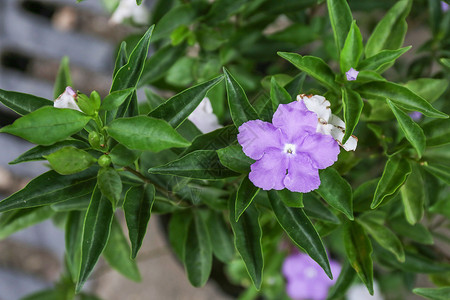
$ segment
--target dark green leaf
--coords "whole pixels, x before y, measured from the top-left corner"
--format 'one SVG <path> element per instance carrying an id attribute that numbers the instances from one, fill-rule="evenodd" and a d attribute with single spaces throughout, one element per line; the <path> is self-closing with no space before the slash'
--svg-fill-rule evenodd
<path id="1" fill-rule="evenodd" d="M 329 289 L 328 293 L 327 300 L 341 299 L 346 293 L 348 289 L 352 283 L 356 274 L 352 267 L 351 266 L 347 261 L 342 268 L 339 276 L 335 284 Z"/>
<path id="2" fill-rule="evenodd" d="M 307 215 L 311 218 L 317 219 L 321 221 L 329 222 L 335 224 L 340 224 L 339 218 L 331 211 L 329 207 L 328 207 L 317 197 L 313 193 L 303 194 L 303 202 L 304 206 L 303 208 Z"/>
<path id="3" fill-rule="evenodd" d="M 121 144 L 117 144 L 111 151 L 109 154 L 110 157 L 112 162 L 116 165 L 121 166 L 127 166 L 133 164 L 140 156 L 142 152 L 141 151 L 131 150 L 127 148 L 123 145 Z"/>
<path id="4" fill-rule="evenodd" d="M 69 271 L 74 282 L 76 281 L 79 273 L 81 260 L 81 249 L 82 241 L 83 225 L 85 217 L 85 212 L 81 211 L 70 211 L 68 215 L 66 222 L 65 231 L 65 239 L 66 259 Z"/>
<path id="5" fill-rule="evenodd" d="M 46 206 L 47 207 L 28 208 L 7 212 L 0 215 L 0 240 L 2 240 L 14 233 L 21 230 L 33 225 L 37 224 L 53 216 L 56 213 L 50 207 Z"/>
<path id="6" fill-rule="evenodd" d="M 179 27 L 181 25 L 188 25 L 196 18 L 196 13 L 193 7 L 189 4 L 183 4 L 185 5 L 180 5 L 172 9 L 161 18 L 157 24 L 153 38 L 153 43 L 163 38 L 169 37 L 172 31 Z"/>
<path id="7" fill-rule="evenodd" d="M 227 147 L 217 150 L 218 155 L 221 163 L 228 168 L 234 171 L 241 173 L 248 173 L 250 170 L 250 165 L 255 161 L 245 155 L 240 145 L 231 145 Z"/>
<path id="8" fill-rule="evenodd" d="M 364 104 L 359 94 L 350 89 L 344 88 L 343 87 L 342 91 L 345 127 L 345 134 L 342 140 L 342 144 L 345 144 L 348 139 L 352 134 L 355 128 L 359 121 L 360 116 L 362 112 Z"/>
<path id="9" fill-rule="evenodd" d="M 86 211 L 89 205 L 91 196 L 90 194 L 86 194 L 78 197 L 69 199 L 70 200 L 63 201 L 50 205 L 50 206 L 54 211 L 59 212 L 66 212 L 75 210 L 80 211 Z"/>
<path id="10" fill-rule="evenodd" d="M 425 193 L 424 184 L 420 170 L 416 165 L 412 165 L 412 172 L 408 177 L 404 185 L 400 189 L 403 204 L 406 218 L 409 223 L 413 225 L 421 220 L 424 214 Z"/>
<path id="11" fill-rule="evenodd" d="M 293 101 L 289 93 L 283 87 L 278 84 L 274 76 L 271 79 L 270 92 L 270 96 L 272 103 L 272 107 L 274 111 L 277 109 L 279 104 L 287 104 Z"/>
<path id="12" fill-rule="evenodd" d="M 347 35 L 351 27 L 352 22 L 353 18 L 349 7 L 346 0 L 328 0 L 327 3 L 330 21 L 333 29 L 334 36 L 338 51 L 340 51 L 344 45 Z"/>
<path id="13" fill-rule="evenodd" d="M 419 243 L 423 244 L 430 245 L 434 243 L 433 238 L 431 234 L 425 226 L 419 223 L 413 225 L 409 224 L 402 216 L 393 219 L 389 221 L 389 224 L 393 230 L 399 234 L 412 240 Z"/>
<path id="14" fill-rule="evenodd" d="M 425 164 L 424 163 L 423 168 L 436 177 L 440 179 L 445 183 L 450 185 L 450 167 L 440 164 Z"/>
<path id="15" fill-rule="evenodd" d="M 445 79 L 429 78 L 420 78 L 414 80 L 408 81 L 405 85 L 405 87 L 432 103 L 440 97 L 446 90 L 449 84 L 449 81 Z"/>
<path id="16" fill-rule="evenodd" d="M 226 147 L 236 140 L 237 131 L 235 125 L 230 125 L 225 127 L 217 129 L 211 132 L 198 136 L 193 140 L 191 145 L 183 153 L 183 155 L 190 153 L 196 150 L 217 150 Z"/>
<path id="17" fill-rule="evenodd" d="M 303 200 L 303 193 L 293 192 L 287 189 L 285 189 L 277 191 L 278 196 L 285 205 L 289 207 L 298 207 L 302 208 L 304 207 Z"/>
<path id="18" fill-rule="evenodd" d="M 429 147 L 445 145 L 450 143 L 450 120 L 446 119 L 447 120 L 438 119 L 440 120 L 434 120 L 423 125 L 423 131 L 426 137 L 426 145 Z"/>
<path id="19" fill-rule="evenodd" d="M 394 63 L 394 61 L 406 52 L 412 47 L 410 46 L 394 50 L 383 50 L 376 54 L 370 57 L 365 59 L 358 64 L 358 70 L 362 71 L 363 70 L 372 70 L 378 72 L 383 71 L 385 66 Z"/>
<path id="20" fill-rule="evenodd" d="M 99 170 L 97 178 L 97 184 L 103 196 L 110 200 L 114 208 L 120 199 L 122 191 L 122 182 L 120 177 L 118 173 L 114 168 L 110 167 L 104 167 Z"/>
<path id="21" fill-rule="evenodd" d="M 54 99 L 57 99 L 65 90 L 67 86 L 71 86 L 72 84 L 71 76 L 70 75 L 69 58 L 68 56 L 64 56 L 61 60 L 57 75 L 56 76 L 53 93 Z"/>
<path id="22" fill-rule="evenodd" d="M 48 100 L 43 98 L 28 94 L 12 91 L 8 91 L 0 89 L 0 102 L 20 115 L 25 115 L 38 109 L 44 106 L 53 106 L 53 101 Z"/>
<path id="23" fill-rule="evenodd" d="M 301 208 L 293 208 L 285 206 L 275 191 L 269 191 L 268 193 L 271 206 L 277 219 L 281 226 L 291 239 L 299 248 L 303 250 L 314 260 L 320 265 L 330 279 L 333 278 L 326 251 L 324 247 L 321 239 L 310 220 Z"/>
<path id="24" fill-rule="evenodd" d="M 54 143 L 65 139 L 81 130 L 88 122 L 90 118 L 82 113 L 71 109 L 62 109 L 51 107 L 43 107 L 18 119 L 12 124 L 1 128 L 0 132 L 9 133 L 23 138 L 33 143 L 41 145 L 50 145 Z"/>
<path id="25" fill-rule="evenodd" d="M 222 212 L 211 211 L 209 218 L 207 220 L 207 227 L 211 241 L 212 245 L 212 249 L 214 254 L 218 259 L 224 263 L 229 263 L 233 258 L 235 251 L 231 232 L 224 220 Z"/>
<path id="26" fill-rule="evenodd" d="M 255 197 L 258 193 L 260 189 L 253 184 L 248 177 L 247 175 L 241 182 L 237 191 L 235 207 L 235 218 L 236 223 L 247 208 L 252 202 Z"/>
<path id="27" fill-rule="evenodd" d="M 113 79 L 117 73 L 120 69 L 122 67 L 128 62 L 128 56 L 126 47 L 126 43 L 124 40 L 120 45 L 120 47 L 118 51 L 115 63 L 115 67 L 113 73 Z"/>
<path id="28" fill-rule="evenodd" d="M 363 51 L 363 47 L 362 38 L 360 31 L 357 25 L 356 26 L 356 21 L 353 21 L 340 54 L 340 68 L 342 73 L 346 72 L 351 68 L 356 68 Z"/>
<path id="29" fill-rule="evenodd" d="M 192 221 L 192 214 L 190 210 L 181 210 L 183 211 L 176 212 L 172 214 L 170 220 L 168 229 L 169 239 L 170 244 L 176 256 L 183 262 L 184 262 L 185 255 L 184 254 L 188 230 Z"/>
<path id="30" fill-rule="evenodd" d="M 242 9 L 249 0 L 235 0 L 231 1 L 227 0 L 218 0 L 214 1 L 208 13 L 205 17 L 206 19 L 205 21 L 213 25 L 215 25 L 227 20 L 231 15 L 235 14 Z"/>
<path id="31" fill-rule="evenodd" d="M 431 300 L 448 300 L 448 298 L 450 294 L 450 287 L 442 287 L 438 288 L 417 288 L 413 289 L 413 292 L 418 295 Z"/>

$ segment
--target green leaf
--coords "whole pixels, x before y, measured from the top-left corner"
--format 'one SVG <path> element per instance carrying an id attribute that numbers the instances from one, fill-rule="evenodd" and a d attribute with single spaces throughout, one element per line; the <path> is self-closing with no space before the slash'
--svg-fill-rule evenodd
<path id="1" fill-rule="evenodd" d="M 105 167 L 100 169 L 98 173 L 97 180 L 98 187 L 103 195 L 111 202 L 114 209 L 120 199 L 122 191 L 122 182 L 120 177 L 118 173 L 114 168 L 110 167 Z"/>
<path id="2" fill-rule="evenodd" d="M 111 227 L 109 238 L 103 252 L 103 256 L 110 266 L 126 277 L 134 281 L 139 282 L 141 278 L 137 264 L 135 260 L 131 259 L 129 255 L 130 251 L 130 248 L 125 236 L 119 223 L 115 218 L 112 222 Z"/>
<path id="3" fill-rule="evenodd" d="M 10 235 L 16 232 L 31 226 L 39 223 L 53 216 L 56 213 L 49 207 L 48 206 L 44 207 L 30 208 L 21 209 L 4 213 L 0 217 L 0 240 L 4 239 Z"/>
<path id="4" fill-rule="evenodd" d="M 412 172 L 408 177 L 404 185 L 400 189 L 403 204 L 406 218 L 409 223 L 413 225 L 421 220 L 424 214 L 425 193 L 424 186 L 424 182 L 421 175 L 420 171 L 416 165 L 412 165 Z"/>
<path id="5" fill-rule="evenodd" d="M 418 111 L 429 117 L 442 118 L 449 118 L 446 114 L 439 111 L 432 107 L 426 100 L 405 87 L 391 82 L 383 81 L 365 83 L 357 89 L 361 96 L 365 98 L 384 101 L 386 98 L 389 99 L 397 105 L 409 110 Z"/>
<path id="6" fill-rule="evenodd" d="M 340 51 L 344 45 L 347 35 L 351 27 L 352 21 L 353 19 L 351 11 L 347 3 L 347 1 L 343 0 L 328 0 L 327 3 L 330 21 L 333 29 L 334 37 L 337 47 L 338 51 Z"/>
<path id="7" fill-rule="evenodd" d="M 181 210 L 183 211 L 176 212 L 172 214 L 169 223 L 168 231 L 169 239 L 170 244 L 174 252 L 178 259 L 184 263 L 185 254 L 184 254 L 187 236 L 189 227 L 192 222 L 192 214 L 190 210 Z"/>
<path id="8" fill-rule="evenodd" d="M 83 225 L 85 217 L 85 211 L 72 211 L 68 213 L 66 222 L 65 231 L 65 239 L 66 259 L 69 271 L 74 282 L 76 281 L 80 270 L 81 256 L 82 235 L 83 231 Z"/>
<path id="9" fill-rule="evenodd" d="M 187 274 L 187 276 L 192 285 L 196 287 L 200 287 L 204 286 L 208 279 L 211 272 L 212 264 L 212 248 L 210 239 L 204 221 L 198 213 L 194 213 L 194 217 L 188 228 L 184 254 L 184 264 Z"/>
<path id="10" fill-rule="evenodd" d="M 421 244 L 430 245 L 434 243 L 433 238 L 431 234 L 425 226 L 419 223 L 413 225 L 409 224 L 402 216 L 393 219 L 389 221 L 389 224 L 394 231 L 401 235 Z"/>
<path id="11" fill-rule="evenodd" d="M 386 227 L 375 222 L 371 220 L 363 219 L 359 219 L 358 221 L 365 229 L 381 246 L 395 255 L 396 259 L 400 262 L 405 262 L 405 256 L 402 244 L 396 235 L 390 230 Z"/>
<path id="12" fill-rule="evenodd" d="M 228 168 L 239 173 L 246 173 L 250 172 L 250 165 L 255 161 L 245 155 L 240 145 L 231 145 L 227 147 L 217 150 L 218 155 L 221 163 Z"/>
<path id="13" fill-rule="evenodd" d="M 93 163 L 97 162 L 95 158 L 87 152 L 79 149 L 72 146 L 68 146 L 60 149 L 53 153 L 47 156 L 44 156 L 49 162 L 52 168 L 58 173 L 62 175 L 68 175 L 80 172 L 90 167 Z"/>
<path id="14" fill-rule="evenodd" d="M 258 212 L 254 206 L 250 205 L 241 216 L 238 222 L 233 221 L 236 220 L 233 194 L 229 200 L 229 216 L 230 222 L 234 235 L 234 240 L 235 246 L 241 256 L 250 277 L 254 285 L 258 291 L 261 287 L 263 268 L 264 263 L 261 242 L 262 236 L 262 232 L 259 220 L 259 216 Z"/>
<path id="15" fill-rule="evenodd" d="M 347 88 L 342 88 L 342 95 L 344 115 L 345 127 L 345 134 L 342 140 L 343 145 L 353 133 L 354 130 L 359 121 L 360 116 L 362 112 L 364 104 L 363 101 L 358 93 L 352 90 Z"/>
<path id="16" fill-rule="evenodd" d="M 365 52 L 366 57 L 368 58 L 380 52 L 381 50 L 388 49 L 394 50 L 399 48 L 403 43 L 407 28 L 406 17 L 409 13 L 412 1 L 408 0 L 401 0 L 396 3 L 386 14 L 383 18 L 377 25 L 368 40 L 366 45 Z"/>
<path id="17" fill-rule="evenodd" d="M 372 246 L 370 241 L 362 226 L 355 222 L 348 222 L 344 228 L 344 243 L 348 259 L 351 265 L 366 286 L 370 294 L 373 295 L 373 264 L 371 256 L 372 252 Z"/>
<path id="18" fill-rule="evenodd" d="M 65 139 L 81 130 L 88 122 L 90 118 L 82 113 L 71 109 L 62 109 L 51 107 L 43 107 L 18 119 L 12 124 L 1 128 L 0 132 L 9 133 L 23 138 L 33 143 L 41 145 L 50 145 L 54 143 Z"/>
<path id="19" fill-rule="evenodd" d="M 410 162 L 403 158 L 391 157 L 387 162 L 384 169 L 383 173 L 378 183 L 373 199 L 372 203 L 370 207 L 374 209 L 380 205 L 386 197 L 394 194 L 403 184 L 406 180 L 408 176 L 411 172 L 411 167 Z"/>
<path id="20" fill-rule="evenodd" d="M 231 117 L 237 129 L 244 123 L 250 120 L 260 119 L 256 111 L 250 103 L 242 87 L 231 74 L 227 69 L 223 68 L 223 71 L 225 75 L 226 88 Z"/>
<path id="21" fill-rule="evenodd" d="M 340 274 L 336 282 L 333 286 L 331 286 L 328 292 L 327 300 L 340 299 L 345 295 L 348 289 L 352 283 L 356 274 L 351 266 L 347 261 L 343 266 L 341 270 Z"/>
<path id="22" fill-rule="evenodd" d="M 410 116 L 401 110 L 391 101 L 387 99 L 387 102 L 395 116 L 401 129 L 405 135 L 406 138 L 416 150 L 420 159 L 425 149 L 426 143 L 426 139 L 424 133 L 422 129 L 418 124 L 414 122 Z"/>
<path id="23" fill-rule="evenodd" d="M 434 120 L 423 125 L 423 131 L 426 137 L 426 143 L 428 147 L 438 146 L 445 145 L 450 143 L 450 119 L 441 120 L 443 119 L 437 119 L 439 120 Z"/>
<path id="24" fill-rule="evenodd" d="M 331 211 L 329 207 L 324 204 L 314 193 L 303 194 L 303 202 L 304 206 L 303 208 L 307 215 L 311 218 L 317 219 L 323 221 L 335 224 L 340 224 L 339 218 Z"/>
<path id="25" fill-rule="evenodd" d="M 403 55 L 403 54 L 409 50 L 413 46 L 409 46 L 394 50 L 383 50 L 376 54 L 372 56 L 361 61 L 358 65 L 358 70 L 362 71 L 363 70 L 372 70 L 381 73 L 387 65 L 390 65 L 394 63 L 396 59 Z"/>
<path id="26" fill-rule="evenodd" d="M 111 225 L 113 218 L 114 212 L 110 201 L 103 197 L 99 189 L 97 188 L 93 191 L 91 202 L 87 211 L 84 222 L 83 229 L 80 274 L 79 272 L 76 288 L 76 292 L 79 292 L 93 270 L 108 241 L 110 233 Z"/>
<path id="27" fill-rule="evenodd" d="M 252 202 L 253 200 L 260 190 L 260 189 L 253 184 L 246 175 L 241 182 L 237 191 L 236 197 L 235 202 L 236 200 L 235 207 L 235 217 L 236 217 L 235 221 L 237 222 L 241 216 Z"/>
<path id="28" fill-rule="evenodd" d="M 229 263 L 233 258 L 235 252 L 235 248 L 233 243 L 232 234 L 224 220 L 222 212 L 217 212 L 212 210 L 207 220 L 207 227 L 211 241 L 212 245 L 212 250 L 214 254 L 218 259 L 224 263 Z"/>
<path id="29" fill-rule="evenodd" d="M 116 119 L 106 127 L 108 134 L 128 148 L 137 150 L 158 152 L 162 150 L 174 147 L 186 147 L 191 144 L 178 133 L 165 121 L 145 116 L 136 116 L 136 117 Z"/>
<path id="30" fill-rule="evenodd" d="M 449 81 L 445 79 L 427 78 L 418 78 L 420 79 L 411 80 L 407 82 L 404 86 L 425 99 L 432 103 L 440 97 L 446 90 L 449 84 Z"/>
<path id="31" fill-rule="evenodd" d="M 326 251 L 319 235 L 310 220 L 301 208 L 293 208 L 285 206 L 275 191 L 269 191 L 268 193 L 271 206 L 279 223 L 283 229 L 289 236 L 296 246 L 303 250 L 314 260 L 320 265 L 330 279 L 333 278 Z"/>
<path id="32" fill-rule="evenodd" d="M 139 186 L 130 188 L 126 194 L 123 206 L 129 234 L 129 238 L 132 246 L 131 258 L 135 258 L 141 246 L 146 233 L 149 220 L 150 220 L 152 207 L 155 199 L 155 189 L 153 185 L 149 185 L 145 186 Z"/>
<path id="33" fill-rule="evenodd" d="M 218 0 L 213 2 L 210 9 L 205 17 L 205 21 L 210 24 L 215 25 L 228 20 L 231 15 L 233 15 L 242 10 L 245 5 L 250 0 L 235 0 L 231 1 L 227 0 Z"/>
<path id="34" fill-rule="evenodd" d="M 297 95 L 298 95 L 303 88 L 303 85 L 307 74 L 304 72 L 300 72 L 298 75 L 293 78 L 290 82 L 286 84 L 285 88 L 291 97 L 292 100 L 295 100 Z"/>
<path id="35" fill-rule="evenodd" d="M 289 93 L 281 86 L 277 83 L 276 79 L 272 76 L 271 80 L 270 91 L 270 96 L 272 103 L 272 107 L 275 112 L 279 104 L 287 104 L 293 101 Z"/>
<path id="36" fill-rule="evenodd" d="M 126 89 L 115 91 L 111 93 L 103 99 L 102 103 L 99 110 L 103 110 L 107 111 L 112 110 L 117 108 L 135 91 L 134 87 Z"/>
<path id="37" fill-rule="evenodd" d="M 151 173 L 158 174 L 173 175 L 197 179 L 213 180 L 236 176 L 239 175 L 238 174 L 224 167 L 220 162 L 217 153 L 212 150 L 197 150 L 186 155 L 178 159 L 161 166 L 151 168 L 147 171 Z"/>
<path id="38" fill-rule="evenodd" d="M 91 194 L 96 182 L 96 175 L 97 169 L 92 168 L 82 172 L 65 176 L 60 175 L 53 171 L 47 172 L 35 178 L 28 183 L 26 187 L 5 199 L 0 202 L 0 212 L 3 212 L 15 209 L 23 208 L 27 208 L 52 204 L 71 199 L 86 196 Z"/>
<path id="39" fill-rule="evenodd" d="M 53 106 L 53 101 L 48 100 L 43 98 L 28 94 L 12 91 L 8 91 L 0 89 L 0 102 L 6 106 L 20 115 L 25 115 L 30 113 L 42 107 L 47 106 Z"/>
<path id="40" fill-rule="evenodd" d="M 429 164 L 425 165 L 424 163 L 423 168 L 431 174 L 438 178 L 444 182 L 450 185 L 450 167 L 440 164 Z"/>
<path id="41" fill-rule="evenodd" d="M 353 200 L 352 189 L 349 183 L 343 178 L 339 174 L 335 169 L 331 168 L 327 168 L 319 172 L 321 183 L 317 191 L 322 198 L 331 206 L 335 208 L 345 214 L 348 219 L 353 220 Z"/>
<path id="42" fill-rule="evenodd" d="M 303 71 L 315 79 L 321 84 L 329 89 L 336 91 L 340 91 L 340 87 L 335 81 L 335 75 L 328 65 L 320 58 L 312 56 L 302 56 L 296 53 L 278 52 L 278 55 L 292 63 L 294 66 Z"/>
<path id="43" fill-rule="evenodd" d="M 126 43 L 124 40 L 120 45 L 115 62 L 115 67 L 113 73 L 113 79 L 117 73 L 120 69 L 122 67 L 128 62 L 128 56 L 127 52 Z"/>
<path id="44" fill-rule="evenodd" d="M 190 146 L 182 153 L 185 155 L 192 152 L 196 150 L 217 150 L 226 147 L 236 140 L 237 131 L 235 125 L 230 125 L 225 127 L 217 129 L 211 132 L 197 136 L 192 142 L 191 146 Z"/>
<path id="45" fill-rule="evenodd" d="M 168 122 L 172 127 L 176 128 L 180 126 L 185 120 L 195 109 L 200 103 L 206 95 L 208 91 L 222 81 L 223 76 L 221 75 L 208 81 L 192 87 L 183 91 L 180 93 L 172 97 L 157 107 L 148 114 L 151 117 L 162 119 Z"/>
<path id="46" fill-rule="evenodd" d="M 281 200 L 286 206 L 291 207 L 303 208 L 304 207 L 303 198 L 303 193 L 293 192 L 287 189 L 283 189 L 276 192 Z"/>
<path id="47" fill-rule="evenodd" d="M 425 298 L 432 300 L 447 300 L 449 295 L 450 295 L 450 287 L 441 287 L 439 288 L 417 288 L 413 289 L 413 293 L 414 293 Z"/>
<path id="48" fill-rule="evenodd" d="M 121 166 L 128 166 L 134 163 L 140 156 L 142 152 L 141 151 L 131 150 L 127 148 L 123 145 L 121 144 L 117 144 L 111 151 L 109 154 L 110 157 L 112 162 L 116 165 Z"/>
<path id="49" fill-rule="evenodd" d="M 69 200 L 58 202 L 49 206 L 55 211 L 58 212 L 66 212 L 75 210 L 82 211 L 86 211 L 89 205 L 90 201 L 90 196 L 89 194 L 78 197 L 69 199 Z"/>
<path id="50" fill-rule="evenodd" d="M 70 72 L 69 62 L 69 58 L 68 56 L 64 56 L 61 60 L 54 86 L 53 95 L 54 99 L 56 99 L 65 91 L 66 87 L 71 86 L 72 86 L 72 82 Z"/>
<path id="51" fill-rule="evenodd" d="M 356 68 L 363 51 L 363 47 L 362 38 L 360 31 L 357 25 L 356 26 L 356 21 L 353 21 L 350 27 L 349 31 L 342 49 L 340 53 L 340 68 L 342 73 L 346 72 L 351 68 Z"/>
<path id="52" fill-rule="evenodd" d="M 45 160 L 44 156 L 50 155 L 60 149 L 71 146 L 80 149 L 85 149 L 90 148 L 88 144 L 82 141 L 78 140 L 63 140 L 65 141 L 58 142 L 52 145 L 48 146 L 37 146 L 29 150 L 22 154 L 14 160 L 8 163 L 11 164 L 16 164 L 24 162 L 41 160 Z"/>
<path id="53" fill-rule="evenodd" d="M 33 293 L 22 298 L 19 300 L 57 300 L 61 299 L 61 292 L 56 289 L 46 289 L 48 290 L 44 290 Z"/>
<path id="54" fill-rule="evenodd" d="M 177 28 L 182 25 L 188 25 L 194 20 L 196 16 L 196 12 L 194 8 L 189 4 L 183 4 L 185 5 L 180 5 L 172 9 L 168 12 L 161 18 L 157 24 L 153 37 L 153 43 L 163 38 L 166 38 L 170 36 L 171 32 Z"/>

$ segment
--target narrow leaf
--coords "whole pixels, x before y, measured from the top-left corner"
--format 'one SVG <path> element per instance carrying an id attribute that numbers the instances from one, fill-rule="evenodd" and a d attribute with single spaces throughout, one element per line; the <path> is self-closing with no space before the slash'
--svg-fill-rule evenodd
<path id="1" fill-rule="evenodd" d="M 113 79 L 117 73 L 120 69 L 122 67 L 128 62 L 128 56 L 126 48 L 126 43 L 124 40 L 120 45 L 115 62 L 115 67 L 113 73 Z"/>
<path id="2" fill-rule="evenodd" d="M 191 146 L 190 146 L 182 153 L 185 155 L 192 152 L 196 150 L 217 150 L 226 147 L 236 140 L 237 130 L 235 126 L 231 125 L 225 127 L 217 129 L 211 132 L 197 136 L 192 142 Z"/>
<path id="3" fill-rule="evenodd" d="M 217 150 L 218 155 L 221 163 L 229 169 L 239 173 L 246 173 L 250 172 L 250 165 L 255 162 L 243 153 L 241 145 L 231 145 L 227 147 Z"/>
<path id="4" fill-rule="evenodd" d="M 81 256 L 82 235 L 83 231 L 83 225 L 85 217 L 85 211 L 70 211 L 68 215 L 66 222 L 65 231 L 65 242 L 66 258 L 68 266 L 73 282 L 76 281 L 80 270 Z"/>
<path id="5" fill-rule="evenodd" d="M 21 230 L 31 226 L 39 223 L 53 216 L 56 213 L 48 206 L 46 207 L 27 208 L 8 212 L 7 212 L 0 215 L 0 240 L 2 240 L 14 233 Z"/>
<path id="6" fill-rule="evenodd" d="M 289 93 L 283 87 L 278 84 L 274 76 L 271 78 L 270 93 L 270 99 L 271 97 L 273 111 L 277 111 L 275 110 L 277 109 L 279 104 L 287 104 L 293 101 Z"/>
<path id="7" fill-rule="evenodd" d="M 105 196 L 112 204 L 114 208 L 120 199 L 122 191 L 122 182 L 120 177 L 118 173 L 114 168 L 110 167 L 104 167 L 99 170 L 97 178 L 97 184 L 103 196 Z"/>
<path id="8" fill-rule="evenodd" d="M 241 182 L 238 189 L 236 196 L 235 211 L 236 222 L 238 221 L 240 217 L 251 203 L 255 197 L 258 193 L 260 189 L 253 184 L 248 177 L 247 175 Z"/>
<path id="9" fill-rule="evenodd" d="M 28 94 L 12 91 L 8 91 L 0 89 L 0 102 L 6 106 L 20 115 L 25 115 L 45 106 L 53 106 L 53 101 L 48 100 L 43 98 Z"/>
<path id="10" fill-rule="evenodd" d="M 224 263 L 229 263 L 233 258 L 235 252 L 235 248 L 233 243 L 232 234 L 230 230 L 224 220 L 222 212 L 211 211 L 209 218 L 207 220 L 207 227 L 211 241 L 212 245 L 212 249 L 214 254 L 218 259 Z"/>
<path id="11" fill-rule="evenodd" d="M 363 101 L 358 93 L 352 90 L 347 88 L 342 88 L 342 95 L 344 115 L 345 127 L 345 134 L 342 140 L 343 145 L 353 133 L 354 130 L 359 121 L 360 116 L 362 112 L 364 104 Z"/>
<path id="12" fill-rule="evenodd" d="M 346 72 L 351 68 L 356 68 L 363 51 L 363 47 L 362 38 L 360 31 L 357 25 L 356 26 L 356 21 L 353 21 L 345 41 L 345 43 L 340 53 L 340 68 L 342 73 Z"/>
<path id="13" fill-rule="evenodd" d="M 178 212 L 174 212 L 171 216 L 169 223 L 168 231 L 169 239 L 170 244 L 175 254 L 180 261 L 184 263 L 185 256 L 184 254 L 187 236 L 189 227 L 192 222 L 192 212 L 189 210 L 183 210 Z"/>
<path id="14" fill-rule="evenodd" d="M 72 82 L 70 74 L 69 60 L 69 56 L 64 56 L 61 60 L 57 75 L 56 76 L 53 93 L 53 98 L 56 99 L 63 93 L 64 93 L 66 87 L 68 86 L 72 86 Z"/>
<path id="15" fill-rule="evenodd" d="M 344 45 L 347 35 L 351 27 L 352 21 L 353 19 L 350 8 L 345 0 L 328 0 L 327 3 L 330 21 L 333 29 L 334 36 L 338 51 L 340 51 Z"/>
<path id="16" fill-rule="evenodd" d="M 420 172 L 417 166 L 412 165 L 412 172 L 408 177 L 404 185 L 400 189 L 403 204 L 406 218 L 409 223 L 413 225 L 419 222 L 422 218 L 424 214 L 425 193 L 424 186 L 424 181 Z"/>
<path id="17" fill-rule="evenodd" d="M 411 49 L 411 46 L 406 47 L 394 50 L 383 50 L 376 54 L 372 56 L 361 61 L 358 65 L 357 69 L 361 71 L 364 70 L 372 70 L 378 72 L 382 71 L 387 64 L 392 64 L 398 58 L 410 49 Z"/>
<path id="18" fill-rule="evenodd" d="M 432 300 L 447 300 L 450 294 L 450 287 L 442 287 L 438 288 L 417 288 L 413 289 L 413 292 L 418 295 L 426 298 Z"/>
<path id="19" fill-rule="evenodd" d="M 134 87 L 126 89 L 115 91 L 111 93 L 103 99 L 102 104 L 101 102 L 100 110 L 103 110 L 107 111 L 115 109 L 119 107 L 132 93 L 135 89 Z"/>
<path id="20" fill-rule="evenodd" d="M 450 167 L 447 166 L 442 164 L 425 164 L 427 165 L 423 165 L 423 168 L 430 173 L 444 182 L 450 185 Z"/>

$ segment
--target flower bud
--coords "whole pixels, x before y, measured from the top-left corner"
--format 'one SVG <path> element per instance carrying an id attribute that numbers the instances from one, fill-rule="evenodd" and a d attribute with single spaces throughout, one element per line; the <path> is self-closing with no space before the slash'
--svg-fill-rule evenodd
<path id="1" fill-rule="evenodd" d="M 98 162 L 99 166 L 104 167 L 108 167 L 111 163 L 111 159 L 109 155 L 104 154 L 104 155 L 101 156 L 98 160 Z"/>
<path id="2" fill-rule="evenodd" d="M 92 91 L 91 96 L 90 94 L 90 99 L 94 106 L 94 108 L 97 112 L 98 111 L 101 105 L 101 98 L 98 92 L 96 91 Z"/>
<path id="3" fill-rule="evenodd" d="M 98 149 L 100 148 L 100 136 L 97 132 L 93 131 L 92 130 L 89 134 L 88 139 L 90 144 L 93 148 Z"/>
<path id="4" fill-rule="evenodd" d="M 88 115 L 94 115 L 95 111 L 95 106 L 94 102 L 89 99 L 86 95 L 79 93 L 77 96 L 77 101 L 78 105 L 81 110 L 82 111 Z"/>
<path id="5" fill-rule="evenodd" d="M 54 107 L 59 108 L 66 108 L 75 110 L 82 111 L 77 104 L 76 99 L 77 99 L 77 95 L 75 91 L 69 86 L 65 88 L 65 90 L 54 102 Z"/>

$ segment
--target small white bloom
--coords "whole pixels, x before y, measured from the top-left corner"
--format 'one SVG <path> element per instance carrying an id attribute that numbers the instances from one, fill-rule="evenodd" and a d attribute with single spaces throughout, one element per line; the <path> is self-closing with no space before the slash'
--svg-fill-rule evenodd
<path id="1" fill-rule="evenodd" d="M 382 296 L 381 292 L 378 286 L 377 282 L 374 281 L 373 286 L 374 292 L 374 296 L 370 295 L 365 285 L 361 284 L 359 284 L 351 286 L 346 295 L 348 300 L 384 300 Z"/>
<path id="2" fill-rule="evenodd" d="M 209 98 L 205 97 L 202 101 L 197 107 L 191 114 L 188 119 L 198 127 L 198 129 L 204 133 L 210 132 L 222 127 L 219 123 L 217 116 L 213 112 L 212 106 Z"/>
<path id="3" fill-rule="evenodd" d="M 355 151 L 357 144 L 357 139 L 354 135 L 350 136 L 346 143 L 343 146 L 342 141 L 345 134 L 345 123 L 337 116 L 332 114 L 330 108 L 331 104 L 325 97 L 318 95 L 309 96 L 302 94 L 297 96 L 297 101 L 303 101 L 308 110 L 313 112 L 317 114 L 318 118 L 318 123 L 316 131 L 321 133 L 330 135 L 347 151 Z"/>
<path id="4" fill-rule="evenodd" d="M 139 5 L 136 4 L 136 0 L 121 0 L 118 6 L 111 17 L 110 22 L 114 24 L 119 24 L 124 22 L 125 20 L 130 19 L 137 24 L 141 24 L 146 25 L 149 21 L 149 13 L 143 3 L 144 1 Z"/>
<path id="5" fill-rule="evenodd" d="M 76 92 L 69 86 L 65 89 L 64 93 L 59 96 L 54 102 L 54 107 L 59 108 L 67 108 L 75 110 L 81 111 L 76 102 Z"/>

